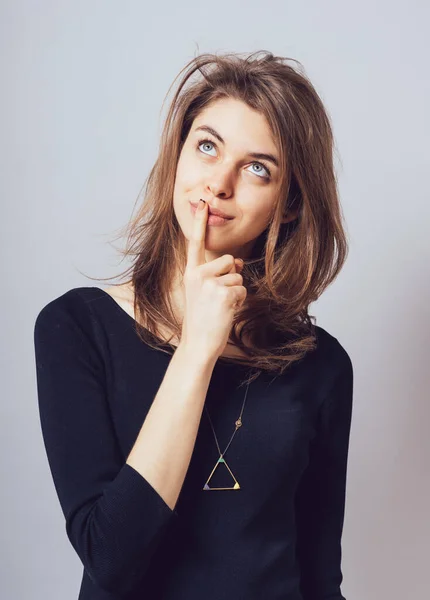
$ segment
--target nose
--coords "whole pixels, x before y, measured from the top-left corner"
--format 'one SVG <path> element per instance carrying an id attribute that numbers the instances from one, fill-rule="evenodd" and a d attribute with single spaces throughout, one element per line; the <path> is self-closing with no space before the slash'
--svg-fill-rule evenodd
<path id="1" fill-rule="evenodd" d="M 236 167 L 232 161 L 223 161 L 222 164 L 211 165 L 209 169 L 206 173 L 206 189 L 211 193 L 218 198 L 230 198 L 234 193 L 235 177 L 236 179 L 235 169 Z"/>
<path id="2" fill-rule="evenodd" d="M 219 167 L 216 171 L 212 171 L 211 174 L 210 181 L 206 185 L 206 190 L 215 197 L 220 198 L 226 199 L 232 196 L 234 192 L 233 177 L 230 169 L 223 167 Z"/>

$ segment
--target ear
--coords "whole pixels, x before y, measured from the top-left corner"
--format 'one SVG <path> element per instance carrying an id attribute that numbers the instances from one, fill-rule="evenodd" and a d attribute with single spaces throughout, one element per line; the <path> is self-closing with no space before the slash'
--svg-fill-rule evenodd
<path id="1" fill-rule="evenodd" d="M 282 223 L 284 224 L 287 223 L 296 219 L 298 215 L 298 211 L 290 211 L 292 210 L 288 211 L 282 219 Z"/>

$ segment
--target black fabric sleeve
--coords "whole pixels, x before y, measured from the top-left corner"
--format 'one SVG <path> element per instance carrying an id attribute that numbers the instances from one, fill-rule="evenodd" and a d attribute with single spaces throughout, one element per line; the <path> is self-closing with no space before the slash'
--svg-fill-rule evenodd
<path id="1" fill-rule="evenodd" d="M 341 569 L 341 541 L 344 519 L 348 452 L 352 411 L 353 387 L 353 369 L 351 361 L 346 351 L 342 347 L 341 368 L 332 385 L 331 390 L 321 406 L 318 425 L 318 432 L 312 443 L 309 462 L 297 489 L 296 502 L 297 549 L 300 568 L 303 600 L 345 600 L 340 588 L 343 577 Z"/>
<path id="2" fill-rule="evenodd" d="M 139 472 L 125 462 L 116 439 L 107 400 L 103 359 L 92 339 L 77 321 L 69 306 L 57 299 L 45 306 L 36 318 L 34 330 L 38 402 L 42 433 L 50 469 L 66 523 L 67 535 L 91 580 L 106 591 L 126 594 L 134 588 L 145 573 L 147 566 L 169 523 L 178 516 Z"/>

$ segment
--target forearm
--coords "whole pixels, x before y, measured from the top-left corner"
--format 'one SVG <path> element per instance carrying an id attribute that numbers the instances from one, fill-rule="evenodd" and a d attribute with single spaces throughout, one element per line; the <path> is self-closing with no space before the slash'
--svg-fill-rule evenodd
<path id="1" fill-rule="evenodd" d="M 188 469 L 197 434 L 205 399 L 215 363 L 212 359 L 202 357 L 190 347 L 184 344 L 178 346 L 172 357 L 161 384 L 126 462 L 140 473 L 160 495 L 173 511 Z"/>

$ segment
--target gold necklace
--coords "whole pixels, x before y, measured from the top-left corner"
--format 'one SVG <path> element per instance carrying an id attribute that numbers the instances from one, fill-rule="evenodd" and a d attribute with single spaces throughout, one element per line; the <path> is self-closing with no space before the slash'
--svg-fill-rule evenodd
<path id="1" fill-rule="evenodd" d="M 217 438 L 215 432 L 206 404 L 204 405 L 215 439 L 215 440 L 220 456 L 215 465 L 210 475 L 203 488 L 202 487 L 203 491 L 228 490 L 236 490 L 241 489 L 239 484 L 229 467 L 224 458 L 224 455 L 228 449 L 231 443 L 236 432 L 242 425 L 242 416 L 247 396 L 249 386 L 248 382 L 246 389 L 241 411 L 239 416 L 235 423 L 235 429 L 232 435 L 228 444 L 223 453 L 221 452 Z M 216 469 L 220 464 L 224 464 L 227 469 L 231 475 L 235 483 L 232 487 L 209 487 L 209 482 L 214 473 Z"/>

